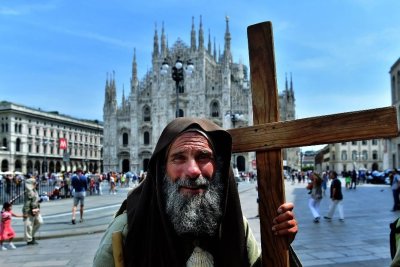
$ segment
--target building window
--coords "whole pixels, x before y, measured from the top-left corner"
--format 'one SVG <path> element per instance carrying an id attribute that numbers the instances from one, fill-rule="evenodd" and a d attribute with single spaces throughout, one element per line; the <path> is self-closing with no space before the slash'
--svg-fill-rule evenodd
<path id="1" fill-rule="evenodd" d="M 16 152 L 20 152 L 21 150 L 21 141 L 18 137 L 16 140 Z"/>
<path id="2" fill-rule="evenodd" d="M 125 146 L 125 148 L 128 144 L 128 134 L 127 133 L 123 133 L 122 140 L 123 146 Z"/>
<path id="3" fill-rule="evenodd" d="M 358 155 L 357 151 L 353 150 L 352 153 L 352 160 L 354 160 L 354 161 L 358 159 Z"/>
<path id="4" fill-rule="evenodd" d="M 5 138 L 3 138 L 2 142 L 2 146 L 6 148 L 7 150 L 8 146 L 7 143 L 7 139 Z"/>
<path id="5" fill-rule="evenodd" d="M 367 140 L 362 140 L 362 145 L 367 145 Z"/>
<path id="6" fill-rule="evenodd" d="M 362 152 L 362 160 L 368 160 L 368 151 L 364 150 Z"/>
<path id="7" fill-rule="evenodd" d="M 377 145 L 378 143 L 377 139 L 373 139 L 372 141 L 372 145 Z"/>
<path id="8" fill-rule="evenodd" d="M 347 144 L 347 142 L 343 142 L 340 144 L 345 145 Z"/>
<path id="9" fill-rule="evenodd" d="M 19 133 L 22 133 L 22 124 L 20 124 L 19 123 L 18 128 Z"/>
<path id="10" fill-rule="evenodd" d="M 372 159 L 374 160 L 378 160 L 378 154 L 376 150 L 375 150 L 373 151 L 372 152 Z"/>
<path id="11" fill-rule="evenodd" d="M 351 144 L 353 145 L 357 145 L 357 141 L 352 141 Z"/>
<path id="12" fill-rule="evenodd" d="M 151 120 L 151 112 L 150 107 L 146 106 L 145 106 L 143 110 L 143 121 L 146 122 L 150 122 Z"/>
<path id="13" fill-rule="evenodd" d="M 342 151 L 341 154 L 341 160 L 347 160 L 347 151 Z"/>
<path id="14" fill-rule="evenodd" d="M 144 132 L 144 143 L 145 145 L 149 145 L 150 143 L 150 139 L 149 132 L 145 131 L 147 132 Z"/>
<path id="15" fill-rule="evenodd" d="M 28 129 L 28 134 L 31 135 L 32 133 L 32 128 L 30 126 Z"/>
<path id="16" fill-rule="evenodd" d="M 32 146 L 30 143 L 28 146 L 28 152 L 31 153 L 32 151 Z"/>
<path id="17" fill-rule="evenodd" d="M 36 128 L 36 134 L 38 137 L 39 133 L 39 128 Z"/>
<path id="18" fill-rule="evenodd" d="M 217 101 L 214 101 L 211 105 L 211 117 L 219 117 L 219 105 Z"/>
<path id="19" fill-rule="evenodd" d="M 14 132 L 17 133 L 18 131 L 18 126 L 16 123 L 14 126 Z"/>
<path id="20" fill-rule="evenodd" d="M 36 153 L 39 153 L 40 149 L 40 146 L 38 145 L 36 145 Z"/>

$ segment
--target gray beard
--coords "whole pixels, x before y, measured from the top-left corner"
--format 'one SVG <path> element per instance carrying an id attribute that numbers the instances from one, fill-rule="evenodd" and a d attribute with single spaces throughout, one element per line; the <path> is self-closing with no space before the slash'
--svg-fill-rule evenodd
<path id="1" fill-rule="evenodd" d="M 196 236 L 201 236 L 205 235 L 209 236 L 213 236 L 217 235 L 219 222 L 222 215 L 221 199 L 223 192 L 223 185 L 218 174 L 210 181 L 202 176 L 201 176 L 194 180 L 192 179 L 179 179 L 175 182 L 172 182 L 170 177 L 165 176 L 163 184 L 163 191 L 166 202 L 166 212 L 174 228 L 178 235 L 189 234 Z M 178 189 L 182 186 L 199 186 L 205 188 L 205 192 L 201 194 L 190 196 L 181 194 Z"/>

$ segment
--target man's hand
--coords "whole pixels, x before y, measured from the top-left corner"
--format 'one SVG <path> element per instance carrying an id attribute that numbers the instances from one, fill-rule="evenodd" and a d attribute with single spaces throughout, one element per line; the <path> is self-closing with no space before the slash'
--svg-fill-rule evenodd
<path id="1" fill-rule="evenodd" d="M 272 231 L 273 231 L 275 235 L 286 235 L 289 237 L 290 243 L 293 241 L 296 234 L 298 230 L 298 226 L 293 211 L 294 206 L 293 203 L 283 203 L 278 209 L 278 216 L 273 219 L 273 224 Z"/>

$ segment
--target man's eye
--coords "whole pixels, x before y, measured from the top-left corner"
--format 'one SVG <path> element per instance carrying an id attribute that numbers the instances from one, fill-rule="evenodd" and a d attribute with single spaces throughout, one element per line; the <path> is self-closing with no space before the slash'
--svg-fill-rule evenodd
<path id="1" fill-rule="evenodd" d="M 172 161 L 184 161 L 185 159 L 186 158 L 182 155 L 175 155 L 172 157 Z"/>
<path id="2" fill-rule="evenodd" d="M 207 153 L 203 153 L 198 156 L 198 160 L 207 161 L 205 160 L 209 161 L 213 160 L 213 158 L 211 154 Z"/>

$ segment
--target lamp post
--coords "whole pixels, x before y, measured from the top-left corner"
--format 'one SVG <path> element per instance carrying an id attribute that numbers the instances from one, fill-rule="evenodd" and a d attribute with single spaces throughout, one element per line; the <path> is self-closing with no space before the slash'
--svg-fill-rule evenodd
<path id="1" fill-rule="evenodd" d="M 190 59 L 186 62 L 186 66 L 184 69 L 183 61 L 181 61 L 178 57 L 173 67 L 171 72 L 172 78 L 175 82 L 176 92 L 176 118 L 180 117 L 179 106 L 179 88 L 180 84 L 184 81 L 184 70 L 187 75 L 191 75 L 194 70 L 194 66 Z M 167 59 L 165 59 L 162 64 L 160 72 L 162 76 L 167 74 L 169 69 L 169 65 Z"/>
<path id="2" fill-rule="evenodd" d="M 304 155 L 302 151 L 300 153 L 300 172 L 302 172 L 302 167 L 303 163 L 302 165 L 303 161 L 303 155 Z"/>
<path id="3" fill-rule="evenodd" d="M 49 143 L 49 141 L 47 140 L 43 140 L 42 142 L 43 146 L 44 160 L 44 164 L 43 168 L 44 166 L 43 171 L 45 175 L 47 172 L 47 159 L 46 155 L 47 151 L 47 146 Z"/>

